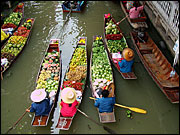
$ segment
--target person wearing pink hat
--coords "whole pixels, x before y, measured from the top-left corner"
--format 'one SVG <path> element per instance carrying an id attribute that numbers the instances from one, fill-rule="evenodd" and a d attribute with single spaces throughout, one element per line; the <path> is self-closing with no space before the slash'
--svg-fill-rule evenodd
<path id="1" fill-rule="evenodd" d="M 78 105 L 79 104 L 77 100 L 76 99 L 76 92 L 74 88 L 67 87 L 63 89 L 61 93 L 61 98 L 62 100 L 60 104 L 61 108 L 61 111 L 60 112 L 63 117 L 73 117 L 77 110 L 77 108 L 76 108 Z"/>
<path id="2" fill-rule="evenodd" d="M 26 109 L 27 112 L 35 112 L 35 115 L 38 116 L 47 116 L 49 113 L 51 109 L 50 99 L 45 97 L 47 96 L 47 94 L 45 90 L 46 89 L 37 89 L 32 92 L 30 97 L 33 102 L 31 105 L 31 108 L 30 109 Z"/>

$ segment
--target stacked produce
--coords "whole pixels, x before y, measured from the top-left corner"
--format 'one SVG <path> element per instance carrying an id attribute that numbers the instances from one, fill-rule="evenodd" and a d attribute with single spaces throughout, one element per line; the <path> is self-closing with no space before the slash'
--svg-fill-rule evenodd
<path id="1" fill-rule="evenodd" d="M 24 3 L 20 3 L 9 16 L 9 18 L 8 16 L 5 20 L 4 18 L 4 23 L 1 28 L 2 29 L 12 28 L 13 30 L 11 31 L 14 31 L 20 23 L 20 22 L 22 18 L 22 16 L 23 12 L 22 14 Z M 1 41 L 5 40 L 7 37 L 3 36 L 1 32 Z M 9 34 L 8 37 L 10 36 Z"/>
<path id="2" fill-rule="evenodd" d="M 8 53 L 12 55 L 17 56 L 22 49 L 26 42 L 27 38 L 20 36 L 11 36 L 8 41 L 8 42 L 1 51 L 1 54 L 6 53 Z"/>
<path id="3" fill-rule="evenodd" d="M 120 32 L 117 26 L 113 21 L 112 19 L 108 22 L 106 22 L 105 33 L 108 34 L 120 34 Z"/>
<path id="4" fill-rule="evenodd" d="M 45 59 L 43 60 L 41 72 L 40 71 L 39 77 L 37 83 L 36 89 L 38 89 L 45 88 L 47 92 L 51 92 L 53 90 L 57 91 L 58 90 L 59 78 L 60 66 L 60 62 L 59 60 L 60 56 L 59 52 L 58 52 L 54 50 L 51 52 L 49 52 L 45 54 Z"/>
<path id="5" fill-rule="evenodd" d="M 107 42 L 107 46 L 111 54 L 112 53 L 122 52 L 124 48 L 127 48 L 128 46 L 124 37 L 122 38 L 120 39 L 122 40 L 108 40 Z"/>
<path id="6" fill-rule="evenodd" d="M 96 37 L 96 41 L 95 39 L 93 43 L 92 55 L 93 53 L 92 60 L 92 67 L 91 65 L 92 74 L 91 72 L 92 77 L 93 87 L 95 87 L 95 89 L 106 86 L 107 85 L 111 82 L 112 82 L 112 68 L 111 68 L 107 53 L 105 50 L 103 40 L 102 42 L 102 37 Z"/>
<path id="7" fill-rule="evenodd" d="M 82 82 L 80 81 L 86 77 L 87 60 L 86 51 L 84 47 L 79 47 L 81 46 L 77 47 L 74 53 L 70 62 L 70 65 L 69 70 L 66 74 L 66 77 L 69 81 L 73 81 Z"/>
<path id="8" fill-rule="evenodd" d="M 12 13 L 11 13 L 9 17 L 5 19 L 3 26 L 2 24 L 2 29 L 6 28 L 10 28 L 6 26 L 12 24 L 16 25 L 16 28 L 18 26 L 22 18 L 22 13 L 20 12 L 14 12 Z"/>
<path id="9" fill-rule="evenodd" d="M 9 67 L 9 65 L 15 57 L 19 54 L 26 43 L 27 41 L 27 39 L 29 35 L 30 30 L 29 29 L 28 31 L 26 27 L 21 27 L 13 34 L 15 35 L 11 36 L 7 42 L 1 50 L 1 57 L 6 58 L 7 58 L 9 63 L 8 65 Z M 27 18 L 26 23 L 28 20 L 32 28 L 32 21 L 35 21 L 32 19 L 28 19 Z"/>

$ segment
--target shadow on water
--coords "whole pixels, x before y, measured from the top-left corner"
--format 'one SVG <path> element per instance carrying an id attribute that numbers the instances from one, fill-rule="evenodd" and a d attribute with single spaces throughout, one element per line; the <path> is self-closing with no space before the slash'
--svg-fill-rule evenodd
<path id="1" fill-rule="evenodd" d="M 89 61 L 93 35 L 103 35 L 103 15 L 107 13 L 111 13 L 116 21 L 120 21 L 125 16 L 120 6 L 119 1 L 88 1 L 83 13 L 72 13 L 63 31 L 60 31 L 68 13 L 63 13 L 61 7 L 62 1 L 25 1 L 25 17 L 32 17 L 36 19 L 29 43 L 26 47 L 22 54 L 12 66 L 4 75 L 4 79 L 1 82 L 1 133 L 5 133 L 24 112 L 31 104 L 30 95 L 35 87 L 35 82 L 41 61 L 51 38 L 61 38 L 61 43 L 60 48 L 62 51 L 62 79 L 73 52 L 79 36 L 86 36 L 88 40 L 88 59 Z M 132 111 L 133 119 L 126 118 L 126 109 L 115 106 L 115 111 L 116 123 L 102 124 L 119 134 L 175 134 L 179 133 L 179 106 L 176 104 L 171 104 L 170 102 L 161 91 L 149 75 L 141 62 L 136 52 L 135 53 L 135 59 L 136 63 L 134 63 L 135 73 L 137 76 L 138 80 L 124 80 L 117 70 L 113 67 L 116 91 L 115 91 L 117 103 L 128 106 L 142 108 L 147 110 L 147 114 L 141 114 L 133 112 Z M 33 127 L 30 125 L 33 114 L 31 113 L 27 113 L 17 126 L 9 133 L 16 134 L 50 134 L 54 123 L 50 120 L 52 119 L 57 120 L 59 115 L 59 108 L 57 107 L 51 116 L 47 127 Z M 77 112 L 69 131 L 59 131 L 56 133 L 65 134 L 107 134 L 107 132 L 100 126 L 89 120 L 81 114 Z M 91 96 L 90 84 L 88 79 L 86 89 L 85 89 L 82 102 L 79 109 L 86 113 L 90 117 L 99 123 L 99 117 L 93 101 L 88 98 Z M 129 33 L 132 29 L 126 19 L 120 25 L 120 27 L 124 33 L 125 37 L 129 37 Z M 158 35 L 157 31 L 150 24 L 149 32 L 152 35 Z M 127 42 L 130 48 L 134 49 L 130 38 L 127 38 Z M 160 41 L 159 36 L 151 36 L 156 42 Z M 170 55 L 167 58 L 172 59 Z"/>

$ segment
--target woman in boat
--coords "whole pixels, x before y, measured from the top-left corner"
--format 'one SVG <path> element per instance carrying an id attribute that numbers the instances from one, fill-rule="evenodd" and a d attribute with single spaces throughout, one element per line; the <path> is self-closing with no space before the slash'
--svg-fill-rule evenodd
<path id="1" fill-rule="evenodd" d="M 134 62 L 133 57 L 134 59 L 134 54 L 133 50 L 129 48 L 125 48 L 122 53 L 123 60 L 120 61 L 117 59 L 119 67 L 120 67 L 120 71 L 123 73 L 133 72 L 132 71 L 132 66 Z"/>
<path id="2" fill-rule="evenodd" d="M 52 97 L 46 98 L 47 94 L 45 90 L 46 89 L 36 89 L 38 90 L 34 90 L 31 94 L 31 100 L 34 102 L 31 104 L 31 108 L 30 109 L 26 109 L 27 112 L 35 112 L 35 115 L 38 116 L 47 116 L 49 113 L 51 109 L 52 104 L 50 104 L 50 98 Z M 53 96 L 55 95 L 50 95 Z"/>
<path id="3" fill-rule="evenodd" d="M 61 97 L 62 101 L 61 100 L 60 106 L 62 107 L 60 112 L 61 114 L 61 116 L 66 117 L 73 117 L 77 110 L 77 108 L 76 108 L 78 105 L 79 104 L 77 100 L 76 99 L 76 92 L 74 88 L 67 87 L 63 89 L 61 93 Z"/>
<path id="4" fill-rule="evenodd" d="M 113 108 L 115 103 L 115 99 L 114 94 L 112 97 L 108 97 L 109 93 L 109 91 L 107 90 L 103 90 L 101 94 L 102 94 L 102 98 L 96 98 L 99 100 L 95 100 L 95 102 L 94 106 L 99 108 L 99 112 L 101 113 L 106 112 L 113 112 Z"/>
<path id="5" fill-rule="evenodd" d="M 143 2 L 143 5 L 138 7 L 138 5 L 135 1 L 134 6 L 134 7 L 129 10 L 129 17 L 132 19 L 141 17 L 140 16 L 141 11 L 142 12 L 144 8 L 145 2 Z"/>

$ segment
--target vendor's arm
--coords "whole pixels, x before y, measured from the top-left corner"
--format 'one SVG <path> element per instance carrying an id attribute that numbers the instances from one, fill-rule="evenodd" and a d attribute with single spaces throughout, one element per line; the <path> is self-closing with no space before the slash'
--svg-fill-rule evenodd
<path id="1" fill-rule="evenodd" d="M 94 106 L 97 107 L 99 107 L 99 100 L 95 100 Z"/>

